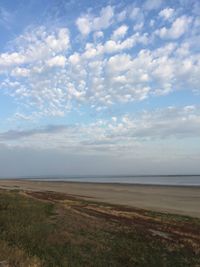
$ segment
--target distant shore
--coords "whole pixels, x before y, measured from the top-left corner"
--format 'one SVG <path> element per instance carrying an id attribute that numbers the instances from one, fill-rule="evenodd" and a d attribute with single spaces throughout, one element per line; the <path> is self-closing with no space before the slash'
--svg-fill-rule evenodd
<path id="1" fill-rule="evenodd" d="M 84 199 L 93 199 L 94 201 L 107 202 L 113 204 L 123 205 L 157 211 L 186 215 L 200 218 L 200 186 L 178 186 L 158 185 L 130 184 L 108 183 L 75 182 L 51 181 L 46 181 L 18 179 L 0 179 L 0 188 L 9 189 L 17 189 L 35 191 L 52 191 L 65 193 L 71 195 L 78 196 Z"/>

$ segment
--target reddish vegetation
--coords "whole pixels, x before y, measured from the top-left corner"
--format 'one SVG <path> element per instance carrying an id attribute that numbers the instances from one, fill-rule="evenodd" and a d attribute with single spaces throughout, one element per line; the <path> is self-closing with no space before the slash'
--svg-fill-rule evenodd
<path id="1" fill-rule="evenodd" d="M 149 211 L 147 210 L 97 202 L 92 199 L 88 200 L 87 196 L 78 196 L 50 191 L 40 191 L 0 190 L 0 263 L 5 263 L 9 266 L 33 266 L 43 267 L 56 266 L 91 267 L 96 266 L 100 267 L 109 266 L 119 267 L 124 266 L 130 267 L 135 266 L 142 267 L 146 266 L 153 267 L 157 266 L 176 267 L 195 267 L 200 266 L 200 220 L 195 218 L 170 214 Z"/>
<path id="2" fill-rule="evenodd" d="M 185 217 L 181 217 L 176 215 L 172 215 L 152 212 L 145 210 L 140 209 L 121 206 L 113 205 L 102 203 L 98 203 L 91 201 L 88 202 L 74 196 L 65 194 L 48 191 L 49 192 L 26 192 L 26 194 L 32 197 L 42 200 L 49 201 L 62 204 L 66 208 L 70 208 L 72 211 L 77 212 L 83 216 L 88 216 L 102 220 L 106 220 L 108 222 L 120 224 L 124 227 L 133 227 L 139 232 L 146 234 L 148 239 L 153 237 L 162 241 L 170 245 L 178 245 L 186 247 L 191 250 L 196 254 L 200 253 L 200 227 L 199 223 L 192 223 L 197 221 L 194 219 Z"/>

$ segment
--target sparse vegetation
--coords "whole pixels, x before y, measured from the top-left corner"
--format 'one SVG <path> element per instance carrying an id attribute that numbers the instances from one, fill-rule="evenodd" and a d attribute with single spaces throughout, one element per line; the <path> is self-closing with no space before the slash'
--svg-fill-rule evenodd
<path id="1" fill-rule="evenodd" d="M 92 201 L 85 201 L 68 195 L 51 192 L 28 192 L 0 190 L 0 266 L 22 267 L 26 266 L 57 267 L 68 266 L 72 267 L 85 266 L 89 267 L 148 266 L 183 267 L 200 266 L 200 220 L 188 217 L 158 213 L 106 204 L 96 203 Z"/>

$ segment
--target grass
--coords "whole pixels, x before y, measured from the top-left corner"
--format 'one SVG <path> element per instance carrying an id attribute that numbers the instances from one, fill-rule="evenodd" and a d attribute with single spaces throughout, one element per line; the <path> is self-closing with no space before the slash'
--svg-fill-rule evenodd
<path id="1" fill-rule="evenodd" d="M 133 266 L 164 267 L 193 267 L 200 266 L 200 220 L 193 218 L 182 216 L 159 213 L 113 205 L 97 203 L 90 201 L 86 201 L 67 195 L 50 192 L 25 192 L 4 190 L 0 190 L 0 267 L 4 261 L 4 266 L 21 267 L 41 267 L 60 267 L 64 266 L 77 267 L 119 267 Z"/>

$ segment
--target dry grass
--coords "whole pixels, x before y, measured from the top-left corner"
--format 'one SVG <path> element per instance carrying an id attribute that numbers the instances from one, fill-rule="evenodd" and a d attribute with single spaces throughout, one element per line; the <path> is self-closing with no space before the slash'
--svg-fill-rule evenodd
<path id="1" fill-rule="evenodd" d="M 96 203 L 93 201 L 85 201 L 73 196 L 52 192 L 31 192 L 3 191 L 0 191 L 0 260 L 9 266 L 31 266 L 51 267 L 64 266 L 76 267 L 80 266 L 95 267 L 141 266 L 185 267 L 200 266 L 200 220 L 188 217 L 159 213 L 102 203 Z"/>

